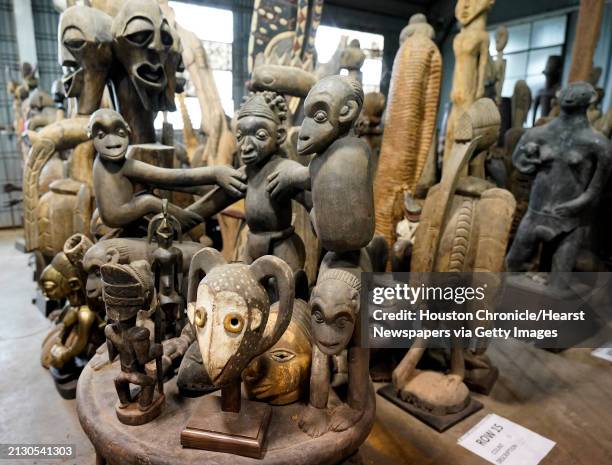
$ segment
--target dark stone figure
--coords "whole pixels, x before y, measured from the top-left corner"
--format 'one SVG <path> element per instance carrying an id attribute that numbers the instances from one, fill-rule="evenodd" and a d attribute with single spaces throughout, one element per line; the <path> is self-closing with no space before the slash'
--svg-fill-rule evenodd
<path id="1" fill-rule="evenodd" d="M 584 243 L 592 217 L 593 210 L 597 205 L 610 174 L 612 151 L 609 141 L 590 126 L 586 114 L 587 107 L 597 97 L 592 85 L 585 82 L 577 82 L 569 85 L 559 93 L 561 115 L 545 125 L 528 130 L 521 138 L 512 157 L 514 166 L 522 173 L 534 176 L 527 211 L 520 224 L 506 260 L 507 271 L 526 271 L 540 244 L 544 245 L 543 256 L 551 256 L 550 266 L 540 261 L 540 268 L 549 268 L 553 273 L 573 271 L 579 249 Z"/>
<path id="2" fill-rule="evenodd" d="M 137 315 L 140 310 L 148 311 L 154 296 L 153 278 L 147 261 L 138 261 L 129 265 L 107 264 L 101 267 L 104 300 L 108 318 L 115 322 L 105 328 L 109 358 L 112 362 L 119 355 L 121 370 L 115 380 L 115 384 L 119 401 L 116 410 L 118 419 L 125 424 L 138 425 L 146 423 L 157 417 L 161 412 L 164 401 L 163 384 L 159 383 L 159 394 L 155 400 L 156 377 L 146 373 L 145 364 L 162 357 L 163 350 L 161 344 L 151 343 L 149 329 L 136 325 Z M 135 400 L 130 391 L 130 384 L 139 385 L 141 389 Z"/>
<path id="3" fill-rule="evenodd" d="M 145 215 L 162 213 L 162 199 L 152 194 L 136 195 L 136 184 L 173 190 L 209 184 L 218 184 L 231 195 L 239 197 L 246 188 L 242 182 L 244 175 L 228 166 L 220 166 L 185 169 L 172 169 L 162 168 L 127 157 L 130 129 L 121 115 L 113 110 L 102 109 L 95 112 L 90 119 L 88 130 L 98 154 L 94 163 L 93 174 L 94 191 L 101 219 L 109 227 L 124 227 L 142 219 Z M 168 204 L 168 212 L 178 220 L 185 232 L 203 221 L 203 216 L 198 208 L 204 203 L 198 201 L 185 210 L 173 204 Z"/>
<path id="4" fill-rule="evenodd" d="M 183 255 L 181 250 L 173 245 L 174 238 L 181 242 L 181 232 L 180 225 L 177 220 L 169 215 L 167 210 L 168 200 L 163 198 L 162 205 L 162 213 L 154 217 L 149 223 L 148 242 L 151 243 L 154 237 L 157 247 L 151 255 L 151 266 L 154 277 L 154 286 L 156 290 L 160 307 L 163 313 L 160 331 L 164 338 L 178 336 L 183 328 L 185 303 L 181 293 L 183 262 Z"/>
<path id="5" fill-rule="evenodd" d="M 542 73 L 545 75 L 546 81 L 545 87 L 538 92 L 534 101 L 533 118 L 533 122 L 535 125 L 538 109 L 540 109 L 540 117 L 547 117 L 551 111 L 553 99 L 555 99 L 557 91 L 560 90 L 563 67 L 563 62 L 561 56 L 555 55 L 548 56 L 548 59 L 545 68 Z"/>

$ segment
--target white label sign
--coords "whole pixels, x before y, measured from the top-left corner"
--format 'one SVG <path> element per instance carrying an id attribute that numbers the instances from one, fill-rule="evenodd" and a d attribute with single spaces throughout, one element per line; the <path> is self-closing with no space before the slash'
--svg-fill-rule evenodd
<path id="1" fill-rule="evenodd" d="M 601 347 L 594 350 L 593 350 L 591 354 L 596 357 L 612 362 L 612 342 L 609 343 L 605 345 L 608 347 Z"/>
<path id="2" fill-rule="evenodd" d="M 489 414 L 460 438 L 458 440 L 458 444 L 488 461 L 496 465 L 537 465 L 548 453 L 554 447 L 556 443 L 517 424 L 495 414 Z"/>

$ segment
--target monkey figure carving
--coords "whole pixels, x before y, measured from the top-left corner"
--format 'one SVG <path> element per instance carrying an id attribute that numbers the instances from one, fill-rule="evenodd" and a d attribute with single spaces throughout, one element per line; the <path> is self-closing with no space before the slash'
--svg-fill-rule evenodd
<path id="1" fill-rule="evenodd" d="M 241 399 L 241 374 L 252 360 L 272 347 L 286 330 L 291 320 L 294 301 L 294 280 L 291 268 L 280 258 L 268 255 L 259 258 L 249 265 L 238 262 L 228 264 L 219 251 L 211 248 L 204 248 L 193 257 L 189 273 L 188 300 L 187 312 L 189 321 L 193 326 L 201 354 L 203 367 L 213 385 L 221 388 L 221 396 L 205 396 L 181 435 L 181 443 L 185 446 L 195 447 L 258 457 L 263 454 L 266 431 L 271 413 L 271 406 Z M 269 286 L 273 284 L 278 298 L 278 310 L 276 318 L 269 318 L 270 312 Z M 241 447 L 252 429 L 253 423 L 257 425 L 251 446 Z M 204 427 L 201 423 L 201 418 L 208 418 Z M 192 433 L 193 428 L 199 430 L 195 437 Z M 206 442 L 199 441 L 204 435 Z"/>
<path id="2" fill-rule="evenodd" d="M 305 258 L 304 243 L 294 231 L 292 220 L 291 191 L 273 197 L 266 189 L 266 180 L 270 174 L 281 167 L 288 169 L 302 168 L 300 164 L 281 156 L 280 149 L 286 138 L 287 132 L 283 123 L 287 117 L 287 105 L 283 97 L 273 92 L 265 91 L 250 95 L 240 108 L 238 114 L 236 135 L 239 153 L 246 166 L 247 183 L 248 187 L 245 200 L 246 221 L 249 227 L 246 249 L 245 263 L 250 263 L 261 256 L 272 254 L 281 258 L 289 264 L 294 272 L 303 269 Z"/>
<path id="3" fill-rule="evenodd" d="M 293 169 L 280 168 L 268 177 L 268 189 L 273 197 L 281 194 L 287 189 L 295 187 L 311 191 L 312 195 L 311 221 L 324 249 L 340 253 L 357 251 L 369 243 L 374 234 L 373 168 L 370 149 L 364 141 L 353 135 L 351 130 L 360 113 L 364 97 L 361 84 L 350 78 L 335 75 L 327 77 L 317 82 L 310 91 L 304 103 L 305 116 L 298 137 L 297 151 L 300 156 L 315 155 L 308 167 L 297 167 Z"/>
<path id="4" fill-rule="evenodd" d="M 147 261 L 137 261 L 129 265 L 105 264 L 100 268 L 103 282 L 103 294 L 108 318 L 114 322 L 105 328 L 109 358 L 111 362 L 119 355 L 121 370 L 115 380 L 115 385 L 119 401 L 116 407 L 117 418 L 123 423 L 130 425 L 140 425 L 151 421 L 161 413 L 165 399 L 163 392 L 163 384 L 161 380 L 161 373 L 157 373 L 158 392 L 156 396 L 156 377 L 149 374 L 145 368 L 146 364 L 156 359 L 160 361 L 163 351 L 161 344 L 151 342 L 149 329 L 137 325 L 137 315 L 140 310 L 148 310 L 155 299 L 152 273 Z M 130 389 L 130 384 L 140 386 L 141 390 L 134 399 Z"/>
<path id="5" fill-rule="evenodd" d="M 310 299 L 311 323 L 313 338 L 313 347 L 310 386 L 310 401 L 299 420 L 299 427 L 312 437 L 318 437 L 329 431 L 344 431 L 358 422 L 364 413 L 370 384 L 369 377 L 369 350 L 360 346 L 360 293 L 361 285 L 360 270 L 352 267 L 338 267 L 338 262 L 330 260 L 329 254 L 324 260 L 317 282 Z M 348 390 L 346 398 L 337 408 L 327 409 L 330 390 L 331 368 L 334 356 L 339 355 L 343 350 L 347 350 L 348 370 Z"/>
<path id="6" fill-rule="evenodd" d="M 172 190 L 208 184 L 217 184 L 234 196 L 239 196 L 247 188 L 242 182 L 245 176 L 228 166 L 203 167 L 188 169 L 170 169 L 158 167 L 127 157 L 130 129 L 121 115 L 113 110 L 102 109 L 95 112 L 89 120 L 88 131 L 98 155 L 94 163 L 93 174 L 93 184 L 100 216 L 105 225 L 113 227 L 125 227 L 147 215 L 162 213 L 162 199 L 150 194 L 135 195 L 135 184 L 139 183 L 151 188 L 155 187 Z M 196 211 L 195 205 L 201 205 L 197 202 L 185 210 L 169 203 L 168 212 L 180 222 L 183 232 L 202 222 L 203 217 Z"/>

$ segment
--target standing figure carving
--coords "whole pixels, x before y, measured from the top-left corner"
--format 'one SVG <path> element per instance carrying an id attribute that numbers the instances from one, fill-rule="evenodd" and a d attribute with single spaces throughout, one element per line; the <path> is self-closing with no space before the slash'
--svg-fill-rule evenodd
<path id="1" fill-rule="evenodd" d="M 442 67 L 442 60 L 439 50 L 433 41 L 434 31 L 422 13 L 412 16 L 409 24 L 402 33 L 405 39 L 396 56 L 394 63 L 378 172 L 376 175 L 374 187 L 376 211 L 376 232 L 385 238 L 390 248 L 395 241 L 395 226 L 402 218 L 403 190 L 413 193 L 425 165 L 427 157 L 434 140 Z"/>

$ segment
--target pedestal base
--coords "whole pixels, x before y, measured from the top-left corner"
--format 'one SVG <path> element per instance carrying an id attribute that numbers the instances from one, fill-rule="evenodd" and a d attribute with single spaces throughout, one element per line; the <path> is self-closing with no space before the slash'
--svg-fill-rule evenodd
<path id="1" fill-rule="evenodd" d="M 231 453 L 248 457 L 261 458 L 264 453 L 264 443 L 272 411 L 270 406 L 264 403 L 242 400 L 240 413 L 227 412 L 221 411 L 221 397 L 217 395 L 210 395 L 201 399 L 186 427 L 180 434 L 181 443 L 184 447 Z"/>
<path id="2" fill-rule="evenodd" d="M 118 402 L 115 408 L 117 418 L 123 423 L 132 426 L 136 426 L 146 424 L 159 416 L 162 412 L 165 401 L 165 397 L 163 394 L 154 399 L 153 401 L 146 410 L 141 410 L 139 406 L 138 402 L 133 402 L 124 408 L 120 408 Z"/>
<path id="3" fill-rule="evenodd" d="M 446 430 L 481 409 L 484 406 L 479 402 L 471 398 L 469 404 L 462 410 L 456 413 L 444 415 L 434 415 L 409 403 L 404 401 L 398 396 L 397 391 L 391 383 L 377 390 L 377 393 L 383 397 L 409 413 L 438 432 L 442 432 Z"/>

